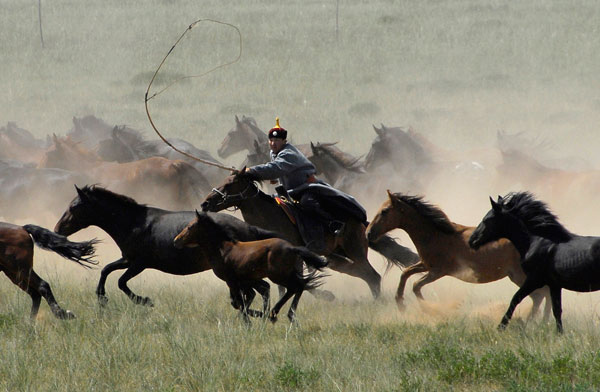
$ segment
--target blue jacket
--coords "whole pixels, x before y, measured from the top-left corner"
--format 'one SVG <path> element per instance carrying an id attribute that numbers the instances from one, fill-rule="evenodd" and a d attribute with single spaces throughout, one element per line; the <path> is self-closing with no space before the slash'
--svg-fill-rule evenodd
<path id="1" fill-rule="evenodd" d="M 269 180 L 278 179 L 288 192 L 306 183 L 308 178 L 316 173 L 315 167 L 297 148 L 287 142 L 277 154 L 271 153 L 271 162 L 264 164 L 254 166 L 250 168 L 250 173 L 256 176 L 262 180 Z"/>
<path id="2" fill-rule="evenodd" d="M 322 207 L 337 216 L 354 216 L 361 222 L 366 223 L 367 217 L 365 209 L 351 196 L 332 187 L 328 184 L 318 180 L 313 183 L 307 183 L 307 179 L 316 173 L 315 167 L 297 148 L 287 142 L 278 154 L 271 153 L 271 162 L 265 164 L 254 166 L 249 169 L 250 173 L 255 175 L 262 180 L 278 179 L 288 192 L 292 198 L 296 198 L 302 193 L 307 190 L 316 194 L 320 195 Z"/>

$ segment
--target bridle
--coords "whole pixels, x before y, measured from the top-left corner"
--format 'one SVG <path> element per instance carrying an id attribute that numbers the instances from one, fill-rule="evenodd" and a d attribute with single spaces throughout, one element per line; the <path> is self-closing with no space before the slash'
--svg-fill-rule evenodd
<path id="1" fill-rule="evenodd" d="M 246 188 L 240 192 L 233 194 L 228 194 L 214 187 L 211 191 L 217 194 L 221 197 L 219 201 L 215 206 L 220 206 L 227 203 L 232 202 L 236 202 L 245 200 L 259 196 L 260 190 L 257 185 L 253 182 L 249 182 Z M 234 212 L 240 208 L 236 206 L 232 206 Z"/>

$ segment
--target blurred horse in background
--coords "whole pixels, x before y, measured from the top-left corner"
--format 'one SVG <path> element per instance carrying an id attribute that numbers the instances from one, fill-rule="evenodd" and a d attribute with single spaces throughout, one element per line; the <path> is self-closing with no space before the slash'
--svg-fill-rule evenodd
<path id="1" fill-rule="evenodd" d="M 29 163 L 37 163 L 41 158 L 45 150 L 47 141 L 35 138 L 31 132 L 19 127 L 13 122 L 8 122 L 7 125 L 0 128 L 0 160 L 14 160 Z"/>
<path id="2" fill-rule="evenodd" d="M 94 254 L 94 244 L 98 241 L 72 242 L 60 235 L 38 226 L 32 225 L 20 226 L 0 221 L 0 271 L 4 272 L 13 283 L 30 295 L 32 301 L 31 318 L 35 319 L 39 310 L 42 297 L 46 300 L 55 316 L 60 319 L 71 319 L 75 317 L 73 313 L 60 307 L 55 299 L 49 284 L 37 275 L 33 268 L 34 243 L 40 247 L 58 254 L 85 267 L 97 264 L 92 258 Z"/>
<path id="3" fill-rule="evenodd" d="M 250 151 L 257 141 L 259 145 L 268 145 L 268 139 L 267 134 L 258 127 L 255 118 L 243 116 L 241 121 L 236 114 L 235 119 L 235 126 L 229 130 L 222 142 L 217 152 L 220 158 L 225 159 L 236 153 L 246 150 Z"/>
<path id="4" fill-rule="evenodd" d="M 203 195 L 207 193 L 211 188 L 208 181 L 194 167 L 183 161 L 173 161 L 160 157 L 154 157 L 126 163 L 115 163 L 103 161 L 93 152 L 67 138 L 60 139 L 54 135 L 53 139 L 54 143 L 47 151 L 39 166 L 47 168 L 52 167 L 81 172 L 85 174 L 94 182 L 101 183 L 117 192 L 128 194 L 147 202 L 168 208 L 179 209 L 191 208 L 198 205 Z"/>
<path id="5" fill-rule="evenodd" d="M 349 177 L 355 180 L 356 178 L 351 174 L 362 174 L 366 173 L 363 165 L 360 161 L 361 157 L 355 157 L 341 150 L 336 146 L 337 142 L 333 143 L 321 143 L 313 144 L 311 141 L 310 145 L 312 153 L 310 160 L 315 166 L 318 175 L 322 175 L 326 182 L 343 191 L 346 192 L 345 188 L 340 185 L 345 177 Z"/>
<path id="6" fill-rule="evenodd" d="M 53 168 L 36 168 L 29 164 L 24 164 L 13 161 L 8 162 L 0 160 L 0 217 L 8 221 L 22 221 L 34 218 L 38 222 L 53 223 L 58 218 L 64 207 L 72 199 L 72 184 L 84 185 L 90 182 L 89 177 L 81 173 Z"/>
<path id="7" fill-rule="evenodd" d="M 476 251 L 470 248 L 468 241 L 475 228 L 454 223 L 438 208 L 424 201 L 422 197 L 405 195 L 400 193 L 391 194 L 388 190 L 388 199 L 382 205 L 380 209 L 367 228 L 368 240 L 376 240 L 382 235 L 396 228 L 406 231 L 417 249 L 420 258 L 419 262 L 406 268 L 402 273 L 396 295 L 396 301 L 399 309 L 403 309 L 403 293 L 408 278 L 415 273 L 426 273 L 413 286 L 413 291 L 419 300 L 424 299 L 421 293 L 422 287 L 445 276 L 451 276 L 469 283 L 487 283 L 507 277 L 521 288 L 527 277 L 521 266 L 521 256 L 511 242 L 505 239 L 500 239 Z M 541 289 L 530 294 L 534 304 L 528 318 L 533 317 L 537 311 L 543 298 L 546 297 L 545 318 L 549 317 L 550 305 L 548 289 Z"/>

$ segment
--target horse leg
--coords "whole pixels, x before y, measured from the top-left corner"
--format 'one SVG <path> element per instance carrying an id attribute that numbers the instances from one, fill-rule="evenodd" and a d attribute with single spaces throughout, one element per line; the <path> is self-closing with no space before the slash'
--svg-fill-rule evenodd
<path id="1" fill-rule="evenodd" d="M 294 296 L 293 300 L 287 315 L 291 323 L 295 322 L 295 319 L 296 309 L 298 305 L 301 296 L 304 290 L 300 289 Z"/>
<path id="2" fill-rule="evenodd" d="M 54 297 L 48 283 L 41 278 L 31 269 L 28 274 L 21 273 L 13 274 L 9 274 L 8 271 L 4 271 L 11 281 L 25 292 L 29 294 L 32 300 L 32 305 L 30 315 L 31 319 L 35 319 L 39 310 L 42 296 L 44 297 L 48 303 L 54 315 L 60 319 L 71 319 L 75 317 L 73 313 L 60 307 Z"/>
<path id="3" fill-rule="evenodd" d="M 523 284 L 519 289 L 514 295 L 505 314 L 502 319 L 498 327 L 499 330 L 504 330 L 511 318 L 517 305 L 527 296 L 537 289 L 543 286 L 543 283 L 536 282 L 536 281 L 528 277 Z"/>
<path id="4" fill-rule="evenodd" d="M 418 299 L 423 301 L 424 298 L 421 292 L 422 287 L 437 280 L 443 276 L 445 276 L 430 270 L 416 282 L 414 283 L 413 288 L 413 292 Z"/>
<path id="5" fill-rule="evenodd" d="M 272 309 L 269 315 L 269 320 L 274 323 L 277 321 L 277 316 L 281 308 L 294 294 L 294 292 L 288 288 L 284 294 L 278 301 Z"/>
<path id="6" fill-rule="evenodd" d="M 555 286 L 550 286 L 550 292 L 552 303 L 552 308 L 554 317 L 556 321 L 557 331 L 562 334 L 563 332 L 562 317 L 561 319 L 562 314 L 561 293 L 561 287 Z"/>
<path id="7" fill-rule="evenodd" d="M 134 303 L 149 306 L 151 307 L 154 306 L 152 300 L 148 297 L 142 297 L 135 294 L 128 288 L 127 283 L 128 281 L 142 272 L 146 268 L 139 266 L 133 266 L 128 268 L 122 276 L 118 280 L 118 286 Z"/>
<path id="8" fill-rule="evenodd" d="M 427 268 L 424 263 L 420 261 L 415 264 L 406 268 L 402 273 L 395 298 L 399 311 L 403 311 L 405 307 L 403 303 L 403 295 L 406 283 L 408 278 L 412 275 L 416 273 L 426 272 Z"/>
<path id="9" fill-rule="evenodd" d="M 105 283 L 108 275 L 115 270 L 124 269 L 129 266 L 129 262 L 125 258 L 121 258 L 117 260 L 108 264 L 102 269 L 101 274 L 96 290 L 96 294 L 99 302 L 101 306 L 105 306 L 108 300 L 105 294 Z"/>
<path id="10" fill-rule="evenodd" d="M 270 307 L 270 284 L 263 280 L 260 280 L 254 287 L 259 293 L 262 297 L 263 301 L 263 312 L 261 316 L 265 316 L 268 314 Z"/>

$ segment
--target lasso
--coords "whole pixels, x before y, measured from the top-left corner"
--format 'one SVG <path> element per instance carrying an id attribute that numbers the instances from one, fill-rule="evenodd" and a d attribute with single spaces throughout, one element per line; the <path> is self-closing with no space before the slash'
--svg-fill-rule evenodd
<path id="1" fill-rule="evenodd" d="M 240 60 L 242 53 L 242 36 L 240 30 L 235 26 L 231 24 L 211 19 L 202 19 L 192 22 L 171 48 L 161 62 L 155 72 L 149 84 L 145 94 L 145 107 L 148 118 L 154 130 L 160 138 L 160 139 L 177 152 L 197 161 L 231 171 L 237 170 L 233 167 L 229 167 L 199 158 L 177 148 L 173 145 L 159 132 L 152 119 L 149 111 L 148 102 L 151 99 L 159 95 L 176 83 L 184 79 L 200 77 L 204 76 L 216 70 L 235 63 Z M 173 51 L 178 44 L 189 31 L 201 22 L 210 22 L 228 26 L 236 30 L 239 37 L 239 51 L 238 55 L 234 60 L 217 66 L 199 75 L 186 76 L 178 78 L 156 93 L 149 97 L 149 91 L 158 73 L 168 57 Z"/>

